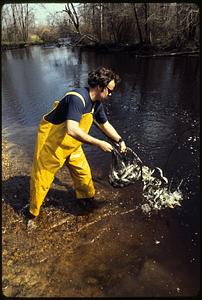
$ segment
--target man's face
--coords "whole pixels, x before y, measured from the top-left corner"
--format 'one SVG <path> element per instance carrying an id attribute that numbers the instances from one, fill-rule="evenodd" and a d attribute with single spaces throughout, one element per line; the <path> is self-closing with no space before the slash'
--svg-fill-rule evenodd
<path id="1" fill-rule="evenodd" d="M 113 80 L 109 82 L 106 88 L 102 89 L 104 90 L 102 92 L 100 87 L 99 90 L 100 88 L 99 97 L 102 102 L 103 101 L 107 99 L 109 95 L 110 97 L 111 95 L 111 94 L 115 87 L 115 81 Z"/>

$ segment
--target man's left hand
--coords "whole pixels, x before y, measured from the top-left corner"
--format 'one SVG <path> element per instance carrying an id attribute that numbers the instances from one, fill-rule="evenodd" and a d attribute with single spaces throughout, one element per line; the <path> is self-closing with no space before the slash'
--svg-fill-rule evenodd
<path id="1" fill-rule="evenodd" d="M 120 152 L 126 152 L 126 145 L 124 141 L 121 141 L 119 144 L 119 146 Z"/>

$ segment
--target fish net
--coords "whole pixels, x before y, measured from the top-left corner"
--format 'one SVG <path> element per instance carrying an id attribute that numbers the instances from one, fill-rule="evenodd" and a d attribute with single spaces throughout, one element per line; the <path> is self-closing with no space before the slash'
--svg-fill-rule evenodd
<path id="1" fill-rule="evenodd" d="M 113 187 L 117 188 L 121 188 L 129 185 L 134 183 L 140 179 L 143 183 L 143 204 L 141 204 L 141 208 L 143 212 L 149 214 L 153 210 L 159 210 L 168 207 L 173 208 L 178 205 L 181 206 L 182 194 L 179 188 L 182 182 L 178 185 L 177 189 L 172 192 L 168 184 L 168 180 L 163 174 L 163 172 L 160 168 L 156 167 L 152 169 L 144 165 L 141 160 L 135 152 L 131 149 L 127 147 L 126 152 L 122 153 L 115 148 L 113 149 L 112 154 L 112 158 L 109 175 L 109 182 Z"/>
<path id="2" fill-rule="evenodd" d="M 142 177 L 142 162 L 141 160 L 133 150 L 128 147 L 127 147 L 125 152 L 120 152 L 115 148 L 113 148 L 112 155 L 112 161 L 110 169 L 109 177 L 109 181 L 112 186 L 115 187 L 124 187 L 135 182 L 136 181 L 141 179 Z"/>

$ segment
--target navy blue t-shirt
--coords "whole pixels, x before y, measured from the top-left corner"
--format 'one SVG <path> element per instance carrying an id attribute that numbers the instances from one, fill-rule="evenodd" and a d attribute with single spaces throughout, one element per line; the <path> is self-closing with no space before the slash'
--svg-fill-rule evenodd
<path id="1" fill-rule="evenodd" d="M 93 102 L 92 101 L 89 95 L 89 88 L 84 87 L 86 88 L 77 88 L 70 91 L 77 92 L 81 95 L 82 95 L 85 101 L 85 108 L 83 101 L 78 96 L 72 95 L 67 95 L 62 98 L 59 102 L 58 106 L 51 112 L 45 116 L 46 120 L 53 124 L 60 124 L 67 120 L 73 120 L 79 122 L 83 114 L 85 114 L 91 112 L 93 106 L 95 103 L 93 116 L 98 123 L 103 124 L 108 120 L 106 114 L 104 110 L 103 104 L 99 101 Z"/>

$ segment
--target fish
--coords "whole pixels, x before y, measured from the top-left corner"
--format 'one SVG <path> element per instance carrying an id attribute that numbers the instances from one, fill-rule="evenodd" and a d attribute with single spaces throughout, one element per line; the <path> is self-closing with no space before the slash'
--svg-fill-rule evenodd
<path id="1" fill-rule="evenodd" d="M 123 154 L 116 149 L 112 150 L 112 161 L 109 176 L 108 175 L 109 182 L 113 187 L 120 188 L 125 187 L 136 182 L 140 180 L 143 181 L 143 198 L 145 202 L 141 207 L 142 211 L 145 213 L 151 213 L 152 210 L 159 210 L 166 207 L 173 208 L 176 206 L 181 206 L 181 202 L 183 198 L 183 196 L 179 188 L 183 181 L 181 181 L 177 189 L 173 193 L 168 186 L 169 183 L 167 177 L 165 177 L 161 168 L 157 167 L 153 168 L 153 169 L 143 164 L 142 160 L 138 156 L 133 150 L 127 147 L 127 151 Z"/>

